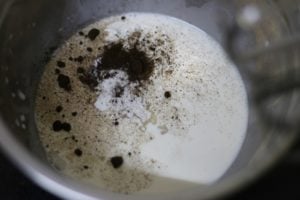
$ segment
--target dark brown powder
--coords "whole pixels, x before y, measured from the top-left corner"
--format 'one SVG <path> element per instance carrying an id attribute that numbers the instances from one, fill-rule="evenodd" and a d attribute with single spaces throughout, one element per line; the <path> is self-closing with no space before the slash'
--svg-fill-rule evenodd
<path id="1" fill-rule="evenodd" d="M 66 132 L 70 132 L 71 129 L 71 125 L 70 124 L 65 122 L 65 123 L 62 124 L 62 129 L 66 131 Z"/>
<path id="2" fill-rule="evenodd" d="M 87 47 L 87 51 L 90 52 L 94 51 L 93 50 L 91 47 Z"/>
<path id="3" fill-rule="evenodd" d="M 116 126 L 120 125 L 119 124 L 118 120 L 116 120 L 112 123 Z"/>
<path id="4" fill-rule="evenodd" d="M 124 91 L 124 87 L 122 87 L 119 85 L 117 85 L 114 89 L 114 97 L 119 98 L 123 95 Z"/>
<path id="5" fill-rule="evenodd" d="M 101 63 L 98 64 L 97 68 L 99 71 L 106 70 L 118 69 L 127 72 L 130 81 L 135 82 L 140 82 L 149 79 L 154 69 L 154 62 L 146 56 L 145 52 L 141 51 L 135 46 L 131 49 L 125 50 L 122 43 L 118 43 L 105 47 L 104 52 L 102 56 Z"/>
<path id="6" fill-rule="evenodd" d="M 56 108 L 56 112 L 58 112 L 58 113 L 62 111 L 63 109 L 63 107 L 61 106 L 57 106 Z"/>
<path id="7" fill-rule="evenodd" d="M 64 62 L 60 61 L 57 61 L 57 66 L 61 68 L 64 68 L 66 66 Z"/>
<path id="8" fill-rule="evenodd" d="M 166 91 L 164 94 L 165 98 L 170 98 L 171 96 L 171 92 L 170 91 Z"/>
<path id="9" fill-rule="evenodd" d="M 60 74 L 60 70 L 59 69 L 55 69 L 55 74 Z"/>
<path id="10" fill-rule="evenodd" d="M 152 83 L 150 78 L 152 75 L 156 64 L 161 63 L 163 58 L 166 59 L 167 54 L 163 52 L 160 52 L 161 56 L 160 61 L 157 60 L 149 56 L 146 52 L 148 50 L 142 50 L 141 46 L 145 46 L 145 43 L 150 42 L 149 38 L 141 39 L 142 35 L 140 31 L 136 31 L 127 38 L 130 48 L 124 48 L 125 43 L 121 40 L 117 42 L 109 44 L 103 47 L 103 52 L 99 56 L 102 62 L 98 62 L 94 65 L 90 66 L 90 68 L 86 70 L 81 67 L 77 68 L 78 78 L 83 84 L 88 85 L 91 90 L 95 91 L 100 81 L 114 77 L 112 70 L 120 70 L 125 72 L 128 76 L 129 81 L 137 84 L 133 92 L 134 95 L 139 96 L 147 84 Z M 115 100 L 123 96 L 125 86 L 119 86 L 119 85 L 114 88 L 114 94 Z M 156 39 L 154 44 L 149 47 L 154 54 L 156 51 L 156 47 L 159 46 L 158 41 L 160 39 Z M 89 33 L 90 36 L 95 36 L 99 34 L 98 30 L 91 29 Z M 81 63 L 84 58 L 77 57 L 74 60 Z M 171 97 L 171 93 L 166 93 L 165 95 L 166 99 Z M 89 38 L 93 39 L 94 37 Z M 91 49 L 87 49 L 88 51 Z"/>
<path id="11" fill-rule="evenodd" d="M 88 169 L 90 167 L 86 165 L 82 166 L 85 168 L 83 169 Z"/>
<path id="12" fill-rule="evenodd" d="M 76 112 L 72 112 L 72 116 L 77 116 L 78 113 Z"/>
<path id="13" fill-rule="evenodd" d="M 92 41 L 96 39 L 96 38 L 100 33 L 100 31 L 98 29 L 94 28 L 92 29 L 88 32 L 88 33 L 87 37 Z"/>
<path id="14" fill-rule="evenodd" d="M 52 129 L 56 132 L 62 131 L 63 130 L 67 132 L 70 132 L 71 128 L 71 125 L 70 124 L 65 122 L 63 123 L 59 120 L 57 120 L 53 122 Z"/>
<path id="15" fill-rule="evenodd" d="M 63 88 L 64 90 L 69 91 L 71 90 L 70 78 L 68 76 L 61 74 L 59 74 L 57 79 L 59 87 Z"/>
<path id="16" fill-rule="evenodd" d="M 74 58 L 74 61 L 81 63 L 83 62 L 84 58 L 83 56 L 79 56 L 76 58 Z"/>
<path id="17" fill-rule="evenodd" d="M 74 154 L 79 157 L 82 156 L 83 153 L 81 149 L 77 148 L 74 150 Z"/>
<path id="18" fill-rule="evenodd" d="M 85 72 L 87 73 L 82 73 L 79 77 L 80 82 L 88 86 L 90 86 L 88 87 L 92 90 L 96 89 L 95 88 L 98 84 L 97 77 L 96 77 L 91 73 L 93 72 Z"/>
<path id="19" fill-rule="evenodd" d="M 84 68 L 80 67 L 77 68 L 77 73 L 84 73 L 85 72 Z"/>
<path id="20" fill-rule="evenodd" d="M 119 156 L 114 156 L 116 157 L 112 157 L 110 160 L 111 163 L 114 168 L 116 169 L 121 167 L 124 161 L 123 162 L 123 157 Z"/>
<path id="21" fill-rule="evenodd" d="M 59 130 L 62 130 L 61 126 L 61 122 L 58 120 L 57 120 L 53 123 L 52 128 L 55 132 L 61 131 Z"/>

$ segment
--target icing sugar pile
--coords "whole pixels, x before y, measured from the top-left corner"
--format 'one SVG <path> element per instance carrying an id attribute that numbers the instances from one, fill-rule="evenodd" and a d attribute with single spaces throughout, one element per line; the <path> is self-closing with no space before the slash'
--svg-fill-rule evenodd
<path id="1" fill-rule="evenodd" d="M 133 82 L 129 82 L 127 73 L 121 70 L 110 70 L 106 72 L 111 77 L 101 81 L 96 89 L 99 91 L 99 95 L 95 104 L 96 108 L 102 111 L 106 111 L 118 113 L 125 117 L 131 118 L 134 116 L 139 118 L 143 122 L 150 118 L 150 113 L 145 109 L 145 105 L 142 98 L 134 94 L 135 88 L 139 85 Z"/>

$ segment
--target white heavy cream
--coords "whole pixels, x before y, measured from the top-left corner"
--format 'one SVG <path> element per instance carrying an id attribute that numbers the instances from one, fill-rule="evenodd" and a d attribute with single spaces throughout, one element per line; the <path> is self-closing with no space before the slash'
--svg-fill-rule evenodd
<path id="1" fill-rule="evenodd" d="M 72 177 L 116 192 L 129 193 L 146 193 L 155 194 L 181 190 L 198 185 L 206 185 L 217 181 L 231 165 L 238 154 L 245 137 L 248 117 L 248 110 L 246 92 L 241 78 L 235 66 L 229 61 L 220 45 L 212 38 L 199 28 L 178 19 L 158 14 L 140 13 L 129 13 L 122 15 L 103 19 L 83 29 L 68 40 L 58 49 L 46 67 L 39 86 L 36 102 L 36 124 L 48 158 L 55 168 Z M 133 47 L 144 53 L 154 66 L 151 76 L 140 86 L 138 82 L 131 81 L 127 72 L 120 65 L 120 69 L 106 69 L 101 72 L 108 74 L 106 78 L 97 78 L 97 83 L 92 90 L 82 80 L 81 74 L 85 74 L 92 66 L 101 66 L 107 46 L 118 43 L 122 45 L 123 50 L 129 52 Z M 116 96 L 116 88 L 122 88 Z M 90 73 L 97 76 L 98 71 Z"/>

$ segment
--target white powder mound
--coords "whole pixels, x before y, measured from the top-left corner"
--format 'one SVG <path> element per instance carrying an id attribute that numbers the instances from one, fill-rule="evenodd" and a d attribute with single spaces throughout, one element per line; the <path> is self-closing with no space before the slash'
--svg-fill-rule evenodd
<path id="1" fill-rule="evenodd" d="M 130 83 L 128 79 L 128 75 L 124 71 L 118 70 L 110 70 L 107 72 L 111 78 L 106 79 L 100 82 L 97 88 L 100 92 L 100 93 L 95 104 L 96 108 L 102 111 L 107 111 L 111 113 L 118 113 L 125 117 L 130 118 L 135 117 L 139 118 L 143 122 L 149 119 L 150 113 L 146 109 L 144 105 L 141 97 L 137 97 L 136 95 L 132 93 L 137 85 L 136 83 Z M 116 93 L 121 93 L 121 97 L 116 97 Z M 117 91 L 121 89 L 123 91 Z"/>
<path id="2" fill-rule="evenodd" d="M 203 31 L 181 20 L 162 15 L 142 13 L 130 13 L 103 19 L 81 30 L 62 45 L 57 51 L 45 69 L 39 88 L 36 103 L 36 123 L 48 158 L 55 168 L 72 177 L 116 192 L 126 193 L 157 194 L 178 191 L 204 184 L 210 184 L 218 180 L 232 164 L 242 145 L 246 133 L 248 111 L 246 93 L 242 80 L 234 65 L 229 61 L 220 45 Z M 85 79 L 92 66 L 102 66 L 104 52 L 113 44 L 121 44 L 125 52 L 135 48 L 144 53 L 153 63 L 154 69 L 147 81 L 132 81 L 129 74 L 123 67 L 93 71 L 92 75 L 97 76 L 97 82 L 89 85 L 91 79 Z M 64 90 L 58 83 L 59 76 L 72 88 L 68 91 Z M 63 61 L 64 65 L 57 61 Z"/>

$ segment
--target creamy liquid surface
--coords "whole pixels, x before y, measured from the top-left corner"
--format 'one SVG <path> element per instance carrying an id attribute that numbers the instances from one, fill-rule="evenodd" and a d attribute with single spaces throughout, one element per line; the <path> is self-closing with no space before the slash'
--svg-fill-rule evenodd
<path id="1" fill-rule="evenodd" d="M 90 25 L 76 33 L 55 52 L 51 60 L 46 66 L 37 93 L 35 118 L 41 141 L 44 147 L 49 160 L 55 168 L 72 177 L 116 192 L 129 193 L 160 193 L 176 191 L 203 184 L 210 184 L 216 181 L 225 173 L 236 157 L 244 140 L 247 123 L 248 109 L 245 88 L 235 66 L 230 62 L 219 44 L 203 31 L 183 21 L 170 17 L 156 14 L 136 13 L 129 13 L 124 15 L 107 18 Z M 147 64 L 152 66 L 153 70 L 147 79 L 135 81 L 124 68 L 102 69 L 106 61 L 105 56 L 115 56 L 116 52 L 109 54 L 104 51 L 117 51 L 120 47 L 126 52 L 134 54 L 133 47 L 147 56 Z"/>

